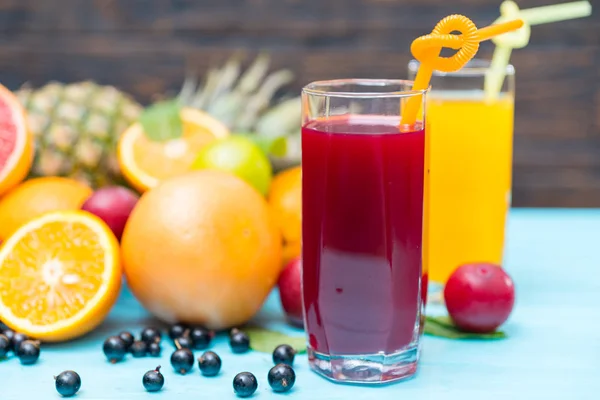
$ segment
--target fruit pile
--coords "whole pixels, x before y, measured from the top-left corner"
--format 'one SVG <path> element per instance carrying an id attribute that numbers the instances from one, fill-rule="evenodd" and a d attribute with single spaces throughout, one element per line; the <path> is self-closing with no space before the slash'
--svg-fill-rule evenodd
<path id="1" fill-rule="evenodd" d="M 299 131 L 300 110 L 298 98 L 274 101 L 278 89 L 292 79 L 289 70 L 268 73 L 268 57 L 260 56 L 243 72 L 238 59 L 230 59 L 222 69 L 211 70 L 203 86 L 188 77 L 177 97 L 161 100 L 145 108 L 115 88 L 88 82 L 68 84 L 51 83 L 39 89 L 24 88 L 14 93 L 0 86 L 0 272 L 0 318 L 11 328 L 43 342 L 72 340 L 94 329 L 106 316 L 117 299 L 124 276 L 133 293 L 149 311 L 165 323 L 183 322 L 217 331 L 243 325 L 255 315 L 278 280 L 283 266 L 300 253 L 300 168 L 294 166 L 275 174 L 282 164 L 294 165 L 294 137 Z M 154 344 L 135 343 L 136 354 L 161 352 Z M 200 332 L 190 331 L 190 337 L 180 337 L 181 347 Z"/>
<path id="2" fill-rule="evenodd" d="M 169 335 L 175 347 L 170 360 L 175 371 L 186 375 L 194 366 L 194 350 L 207 350 L 217 331 L 228 331 L 231 351 L 238 354 L 250 350 L 250 335 L 239 329 L 259 311 L 271 290 L 278 285 L 282 305 L 290 323 L 302 327 L 301 274 L 301 173 L 298 144 L 300 113 L 299 98 L 287 99 L 274 104 L 275 92 L 292 78 L 287 70 L 268 74 L 268 59 L 262 55 L 242 74 L 238 60 L 230 60 L 223 69 L 210 71 L 205 85 L 199 87 L 189 78 L 176 98 L 162 100 L 145 108 L 117 89 L 88 82 L 65 85 L 54 82 L 36 90 L 24 87 L 15 94 L 0 86 L 0 319 L 7 325 L 0 328 L 0 359 L 12 351 L 22 364 L 34 364 L 40 355 L 40 343 L 71 340 L 90 332 L 104 320 L 117 299 L 124 279 L 135 296 L 155 317 L 171 326 Z M 445 287 L 445 301 L 454 326 L 467 332 L 492 332 L 509 316 L 515 298 L 511 280 L 500 268 L 479 265 L 460 267 Z M 160 357 L 163 350 L 161 330 L 149 327 L 137 339 L 127 330 L 105 340 L 102 350 L 112 364 L 130 357 Z M 273 351 L 274 366 L 266 379 L 275 392 L 285 392 L 293 387 L 296 375 L 291 367 L 296 351 L 283 344 Z M 56 391 L 65 396 L 75 395 L 81 386 L 81 378 L 75 371 L 64 371 L 55 377 Z M 205 351 L 198 360 L 198 367 L 204 376 L 218 376 L 223 361 L 215 352 Z M 232 382 L 238 396 L 251 396 L 259 383 L 251 372 L 240 372 Z M 143 386 L 149 391 L 160 391 L 166 381 L 159 366 L 143 375 Z"/>
<path id="3" fill-rule="evenodd" d="M 142 140 L 136 127 L 128 130 L 139 118 L 145 108 L 129 95 L 112 86 L 102 86 L 90 81 L 67 84 L 52 82 L 40 88 L 24 87 L 14 93 L 27 112 L 27 124 L 35 141 L 35 158 L 30 172 L 27 160 L 15 172 L 14 181 L 27 174 L 33 177 L 42 176 L 64 176 L 83 181 L 94 188 L 125 183 L 117 158 L 116 148 L 123 134 L 127 131 L 132 141 Z M 256 58 L 246 70 L 242 70 L 240 57 L 233 57 L 221 68 L 210 69 L 201 85 L 193 75 L 186 78 L 176 99 L 185 110 L 185 132 L 182 143 L 194 146 L 197 139 L 192 139 L 194 129 L 204 127 L 194 123 L 205 114 L 209 114 L 226 126 L 230 132 L 252 132 L 262 139 L 270 139 L 285 136 L 290 147 L 283 158 L 281 154 L 272 154 L 275 167 L 299 163 L 300 99 L 297 97 L 275 101 L 278 90 L 293 80 L 293 74 L 287 70 L 269 71 L 270 58 L 263 54 Z M 26 153 L 30 156 L 33 141 L 18 143 L 29 147 Z"/>

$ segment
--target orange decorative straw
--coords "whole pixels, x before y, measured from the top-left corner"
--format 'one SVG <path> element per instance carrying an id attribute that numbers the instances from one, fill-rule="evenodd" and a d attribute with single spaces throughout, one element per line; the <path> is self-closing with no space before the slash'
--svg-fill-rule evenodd
<path id="1" fill-rule="evenodd" d="M 454 72 L 460 69 L 476 55 L 481 41 L 488 40 L 495 36 L 519 29 L 523 24 L 522 20 L 518 19 L 478 29 L 470 19 L 461 15 L 450 15 L 438 22 L 431 34 L 417 38 L 412 42 L 411 51 L 414 57 L 421 63 L 413 85 L 413 90 L 418 91 L 426 90 L 434 70 L 445 72 Z M 416 121 L 421 102 L 421 96 L 413 96 L 408 99 L 405 109 L 402 114 L 402 125 L 413 125 Z M 458 50 L 455 54 L 449 57 L 439 57 L 442 47 Z M 454 31 L 460 31 L 460 35 L 450 34 Z"/>

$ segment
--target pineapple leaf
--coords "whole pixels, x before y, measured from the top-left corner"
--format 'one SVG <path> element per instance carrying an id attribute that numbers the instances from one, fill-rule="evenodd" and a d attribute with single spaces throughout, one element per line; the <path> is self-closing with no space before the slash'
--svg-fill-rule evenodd
<path id="1" fill-rule="evenodd" d="M 181 89 L 177 97 L 182 104 L 190 104 L 192 101 L 196 92 L 198 85 L 196 77 L 192 75 L 187 75 L 185 79 Z"/>
<path id="2" fill-rule="evenodd" d="M 229 93 L 240 75 L 241 71 L 241 67 L 240 62 L 237 57 L 232 57 L 225 65 L 221 71 L 221 74 L 215 95 L 214 100 L 218 99 L 221 95 L 225 93 Z"/>
<path id="3" fill-rule="evenodd" d="M 260 54 L 240 78 L 239 82 L 235 90 L 246 95 L 256 91 L 260 84 L 262 82 L 268 71 L 270 60 L 267 54 Z"/>
<path id="4" fill-rule="evenodd" d="M 155 141 L 165 141 L 181 137 L 183 132 L 183 124 L 180 116 L 181 106 L 177 100 L 168 100 L 155 103 L 143 111 L 139 118 L 139 121 L 143 128 L 144 132 L 148 139 Z"/>
<path id="5" fill-rule="evenodd" d="M 265 80 L 259 90 L 250 97 L 246 103 L 245 111 L 238 120 L 237 127 L 239 129 L 247 129 L 255 124 L 261 111 L 267 108 L 277 90 L 289 83 L 293 80 L 293 75 L 291 71 L 287 70 L 279 70 L 269 75 Z"/>
<path id="6" fill-rule="evenodd" d="M 236 120 L 243 111 L 247 100 L 254 91 L 256 91 L 268 70 L 269 60 L 266 55 L 259 55 L 248 69 L 244 73 L 240 75 L 240 63 L 238 62 L 228 67 L 227 65 L 223 68 L 221 77 L 219 78 L 221 86 L 226 88 L 206 106 L 205 110 L 231 128 L 237 128 Z M 232 66 L 236 66 L 235 75 L 226 73 L 228 68 L 232 70 Z M 234 83 L 237 79 L 237 84 Z M 227 80 L 227 82 L 222 81 Z"/>
<path id="7" fill-rule="evenodd" d="M 210 68 L 206 75 L 206 80 L 203 86 L 201 85 L 197 87 L 197 92 L 193 98 L 190 103 L 184 103 L 194 108 L 204 109 L 209 101 L 216 86 L 218 82 L 219 77 L 219 73 L 218 69 Z"/>
<path id="8" fill-rule="evenodd" d="M 299 96 L 293 98 L 287 99 L 280 102 L 262 114 L 256 124 L 255 129 L 259 135 L 273 136 L 278 136 L 282 134 L 289 134 L 298 130 L 301 124 L 301 99 Z"/>
<path id="9" fill-rule="evenodd" d="M 206 111 L 229 127 L 233 127 L 237 116 L 240 112 L 244 105 L 243 101 L 245 100 L 242 94 L 237 92 L 230 92 L 232 93 L 225 94 L 218 98 L 216 101 L 206 108 Z"/>

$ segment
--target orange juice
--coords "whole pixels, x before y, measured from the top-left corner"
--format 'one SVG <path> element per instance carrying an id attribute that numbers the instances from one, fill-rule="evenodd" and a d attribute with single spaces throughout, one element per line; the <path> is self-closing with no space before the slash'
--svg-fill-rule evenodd
<path id="1" fill-rule="evenodd" d="M 513 93 L 502 93 L 496 99 L 485 100 L 481 90 L 445 90 L 435 91 L 435 85 L 427 101 L 428 141 L 427 147 L 429 172 L 425 216 L 427 227 L 425 231 L 425 249 L 430 282 L 444 284 L 452 272 L 461 264 L 472 262 L 490 262 L 501 264 L 503 255 L 505 227 L 511 196 L 514 98 Z"/>

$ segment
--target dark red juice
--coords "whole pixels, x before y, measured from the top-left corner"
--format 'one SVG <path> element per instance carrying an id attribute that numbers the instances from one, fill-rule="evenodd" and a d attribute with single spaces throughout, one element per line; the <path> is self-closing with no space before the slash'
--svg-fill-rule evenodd
<path id="1" fill-rule="evenodd" d="M 397 118 L 373 116 L 348 116 L 310 122 L 302 128 L 303 208 L 303 295 L 310 346 L 317 352 L 332 355 L 373 354 L 383 352 L 390 354 L 414 345 L 418 339 L 421 301 L 424 147 L 424 130 L 400 132 Z"/>

